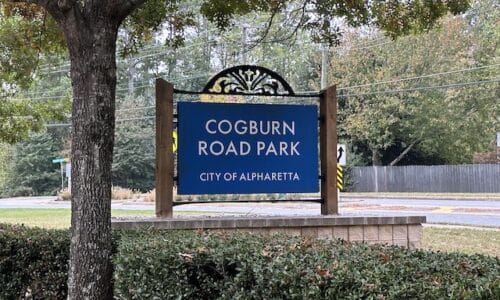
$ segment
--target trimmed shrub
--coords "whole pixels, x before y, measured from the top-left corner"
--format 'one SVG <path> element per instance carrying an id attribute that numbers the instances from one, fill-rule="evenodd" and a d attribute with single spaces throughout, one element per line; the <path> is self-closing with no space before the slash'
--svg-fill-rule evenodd
<path id="1" fill-rule="evenodd" d="M 67 230 L 49 230 L 0 224 L 0 299 L 65 299 L 67 294 L 67 277 L 69 254 L 69 235 Z"/>
<path id="2" fill-rule="evenodd" d="M 500 299 L 500 262 L 498 258 L 479 255 L 448 254 L 423 251 L 411 251 L 394 246 L 370 246 L 360 243 L 349 243 L 341 241 L 323 241 L 286 237 L 262 237 L 242 234 L 230 235 L 180 232 L 174 233 L 151 233 L 143 235 L 123 236 L 114 261 L 115 298 L 121 299 L 325 299 Z"/>
<path id="3" fill-rule="evenodd" d="M 114 241 L 120 240 L 114 256 L 114 285 L 115 299 L 361 299 L 500 299 L 500 258 L 477 255 L 448 254 L 424 251 L 411 251 L 394 246 L 377 246 L 339 241 L 319 241 L 294 237 L 275 236 L 265 237 L 242 234 L 229 235 L 210 233 L 194 232 L 116 231 Z M 69 250 L 69 236 L 67 230 L 46 230 L 0 224 L 0 299 L 66 299 Z"/>

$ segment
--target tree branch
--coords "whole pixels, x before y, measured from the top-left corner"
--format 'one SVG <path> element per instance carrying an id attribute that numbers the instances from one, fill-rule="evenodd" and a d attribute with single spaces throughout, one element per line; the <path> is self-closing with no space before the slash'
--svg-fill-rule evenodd
<path id="1" fill-rule="evenodd" d="M 34 4 L 42 7 L 50 14 L 51 14 L 54 19 L 59 22 L 63 20 L 67 12 L 73 8 L 76 4 L 75 0 L 7 0 L 8 2 L 15 3 L 21 3 Z"/>
<path id="2" fill-rule="evenodd" d="M 113 16 L 117 18 L 120 22 L 124 20 L 129 14 L 145 2 L 147 1 L 145 0 L 110 0 L 108 6 L 108 12 Z"/>
<path id="3" fill-rule="evenodd" d="M 273 10 L 269 19 L 266 27 L 263 33 L 260 38 L 259 37 L 256 41 L 252 41 L 254 42 L 254 44 L 249 46 L 247 52 L 251 50 L 264 40 L 266 39 L 273 24 L 274 20 L 275 17 L 278 11 L 277 10 Z"/>
<path id="4" fill-rule="evenodd" d="M 277 7 L 273 10 L 263 34 L 257 39 L 250 42 L 252 44 L 248 47 L 247 51 L 249 51 L 256 47 L 260 44 L 269 43 L 279 43 L 291 40 L 297 35 L 298 31 L 304 24 L 307 11 L 306 10 L 307 5 L 310 3 L 310 0 L 305 0 L 302 6 L 292 12 L 291 14 L 297 13 L 301 15 L 300 16 L 291 33 L 281 38 L 275 39 L 269 41 L 265 41 L 268 36 L 271 28 L 274 22 L 274 19 L 279 11 L 279 7 Z"/>
<path id="5" fill-rule="evenodd" d="M 397 164 L 410 150 L 414 147 L 419 140 L 415 140 L 395 159 L 389 164 L 389 166 L 393 166 Z"/>

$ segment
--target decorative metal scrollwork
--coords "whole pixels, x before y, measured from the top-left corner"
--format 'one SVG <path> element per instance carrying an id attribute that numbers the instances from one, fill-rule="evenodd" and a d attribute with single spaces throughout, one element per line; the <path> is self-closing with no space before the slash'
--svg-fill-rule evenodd
<path id="1" fill-rule="evenodd" d="M 285 96 L 293 96 L 295 94 L 289 84 L 278 74 L 266 68 L 258 66 L 242 65 L 223 70 L 212 78 L 210 80 L 204 88 L 202 92 L 212 94 L 241 95 Z"/>

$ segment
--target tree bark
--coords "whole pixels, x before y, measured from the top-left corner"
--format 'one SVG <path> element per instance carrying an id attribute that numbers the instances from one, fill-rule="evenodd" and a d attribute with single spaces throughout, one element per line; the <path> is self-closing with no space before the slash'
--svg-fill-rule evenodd
<path id="1" fill-rule="evenodd" d="M 379 150 L 380 149 L 372 149 L 372 166 L 382 166 L 382 155 Z"/>
<path id="2" fill-rule="evenodd" d="M 113 155 L 115 115 L 116 63 L 115 53 L 118 24 L 96 14 L 64 24 L 64 28 L 71 60 L 71 78 L 73 93 L 72 120 L 72 153 L 71 157 L 72 169 L 72 204 L 70 262 L 68 285 L 68 299 L 112 299 L 112 266 L 111 262 L 112 248 L 111 213 L 111 167 Z"/>

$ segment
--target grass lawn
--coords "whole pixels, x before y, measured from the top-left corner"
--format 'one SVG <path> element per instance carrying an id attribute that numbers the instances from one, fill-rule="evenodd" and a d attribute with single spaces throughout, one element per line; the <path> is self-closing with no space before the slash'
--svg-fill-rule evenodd
<path id="1" fill-rule="evenodd" d="M 423 239 L 422 244 L 424 248 L 444 252 L 459 252 L 469 254 L 478 253 L 500 257 L 500 231 L 492 230 L 457 228 L 444 228 L 435 227 L 431 228 L 424 228 Z"/>
<path id="2" fill-rule="evenodd" d="M 16 208 L 14 209 L 0 209 L 0 223 L 21 224 L 28 226 L 33 226 L 45 228 L 69 228 L 70 224 L 70 209 L 63 208 L 59 209 L 46 209 Z M 147 210 L 135 210 L 113 209 L 112 212 L 112 217 L 133 216 L 153 216 L 155 211 Z"/>
<path id="3" fill-rule="evenodd" d="M 496 256 L 500 256 L 500 231 L 475 229 L 426 227 L 424 231 L 422 244 L 423 248 L 437 251 L 448 252 L 456 251 L 469 254 L 477 253 Z M 0 209 L 0 223 L 21 224 L 45 228 L 68 228 L 70 224 L 70 209 L 25 209 L 17 208 L 15 209 Z M 153 216 L 155 211 L 149 210 L 134 210 L 112 209 L 112 217 L 137 216 Z M 182 215 L 200 215 L 201 212 L 181 212 Z"/>
<path id="4" fill-rule="evenodd" d="M 70 227 L 70 208 L 49 209 L 51 208 L 44 209 L 32 208 L 0 208 L 0 223 L 19 224 L 23 224 L 27 226 L 55 229 L 68 228 Z M 155 212 L 152 210 L 139 210 L 117 209 L 112 209 L 112 217 L 141 216 L 146 216 L 153 217 Z M 176 215 L 186 216 L 191 215 L 197 216 L 207 214 L 207 212 L 197 211 L 183 211 L 181 212 L 175 212 Z M 217 213 L 208 212 L 212 215 Z"/>

